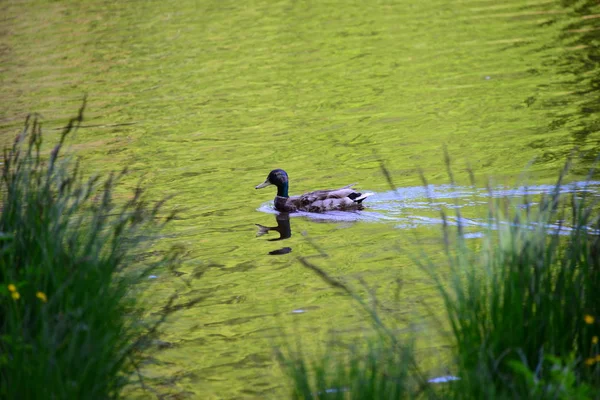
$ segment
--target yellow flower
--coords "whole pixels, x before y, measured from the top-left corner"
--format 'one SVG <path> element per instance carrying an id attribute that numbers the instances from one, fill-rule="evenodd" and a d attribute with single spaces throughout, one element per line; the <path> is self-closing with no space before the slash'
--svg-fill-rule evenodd
<path id="1" fill-rule="evenodd" d="M 591 341 L 594 345 L 598 343 L 599 339 L 598 340 L 598 336 L 593 336 L 592 339 L 592 341 Z"/>
<path id="2" fill-rule="evenodd" d="M 595 318 L 593 316 L 589 315 L 585 315 L 584 318 L 585 323 L 588 324 L 593 324 L 595 320 Z"/>
<path id="3" fill-rule="evenodd" d="M 8 286 L 8 290 L 13 293 L 17 291 L 17 289 L 15 285 L 13 284 L 9 284 Z"/>
<path id="4" fill-rule="evenodd" d="M 20 298 L 20 294 L 19 293 L 15 291 L 14 293 L 13 291 L 11 295 L 12 297 L 15 301 L 19 299 Z"/>
<path id="5" fill-rule="evenodd" d="M 597 354 L 595 358 L 596 362 L 600 362 L 600 354 L 598 356 Z"/>
<path id="6" fill-rule="evenodd" d="M 47 302 L 47 298 L 46 294 L 40 291 L 39 290 L 36 294 L 36 297 L 40 299 L 41 301 L 45 303 Z"/>
<path id="7" fill-rule="evenodd" d="M 588 358 L 585 360 L 585 364 L 589 366 L 593 365 L 596 361 L 596 359 L 594 358 Z"/>

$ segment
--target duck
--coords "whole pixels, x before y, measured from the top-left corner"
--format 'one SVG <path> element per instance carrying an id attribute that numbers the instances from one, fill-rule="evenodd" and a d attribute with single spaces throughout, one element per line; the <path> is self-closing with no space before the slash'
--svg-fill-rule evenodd
<path id="1" fill-rule="evenodd" d="M 282 169 L 274 169 L 268 175 L 265 181 L 254 188 L 261 189 L 274 184 L 277 188 L 277 194 L 274 200 L 274 205 L 276 210 L 282 212 L 290 212 L 303 211 L 320 213 L 330 211 L 351 211 L 362 210 L 364 207 L 362 201 L 375 193 L 361 193 L 351 188 L 356 184 L 347 185 L 338 189 L 326 190 L 318 190 L 295 196 L 288 196 L 289 182 L 289 178 L 287 173 Z"/>

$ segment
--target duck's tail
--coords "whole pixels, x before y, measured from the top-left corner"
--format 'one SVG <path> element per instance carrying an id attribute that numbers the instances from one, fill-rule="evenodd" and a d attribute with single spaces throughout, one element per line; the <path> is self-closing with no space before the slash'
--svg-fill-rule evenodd
<path id="1" fill-rule="evenodd" d="M 367 192 L 369 193 L 363 193 L 365 194 L 359 193 L 359 196 L 353 199 L 353 201 L 360 204 L 365 199 L 370 196 L 374 195 L 376 193 Z"/>
<path id="2" fill-rule="evenodd" d="M 270 228 L 269 227 L 258 224 L 254 224 L 258 227 L 258 230 L 256 236 L 258 237 L 267 234 L 270 230 Z"/>

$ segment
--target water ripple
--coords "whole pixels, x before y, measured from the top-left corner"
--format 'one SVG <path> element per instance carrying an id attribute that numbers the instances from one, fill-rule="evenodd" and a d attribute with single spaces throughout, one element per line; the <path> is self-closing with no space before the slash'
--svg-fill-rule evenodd
<path id="1" fill-rule="evenodd" d="M 555 185 L 520 186 L 515 188 L 497 187 L 490 191 L 486 188 L 470 186 L 444 185 L 429 185 L 427 186 L 407 187 L 376 194 L 369 197 L 366 210 L 353 212 L 333 211 L 322 213 L 299 212 L 289 215 L 295 217 L 306 217 L 314 220 L 333 221 L 393 222 L 398 229 L 413 229 L 425 226 L 439 226 L 445 222 L 440 215 L 440 211 L 447 211 L 446 223 L 451 226 L 456 226 L 460 223 L 464 228 L 484 228 L 488 226 L 488 221 L 482 217 L 490 198 L 520 199 L 518 203 L 515 201 L 514 207 L 532 207 L 538 204 L 535 200 L 544 195 L 551 195 L 556 189 Z M 579 181 L 563 185 L 558 189 L 561 194 L 577 193 L 583 195 L 600 196 L 600 181 Z M 266 213 L 276 214 L 271 201 L 261 205 L 257 210 Z M 553 230 L 567 233 L 570 228 L 554 224 L 547 227 Z M 465 234 L 465 238 L 478 238 L 483 236 L 482 232 L 472 231 Z M 458 209 L 463 214 L 474 214 L 471 218 L 464 217 L 458 218 L 455 214 Z M 535 224 L 530 224 L 533 229 Z"/>

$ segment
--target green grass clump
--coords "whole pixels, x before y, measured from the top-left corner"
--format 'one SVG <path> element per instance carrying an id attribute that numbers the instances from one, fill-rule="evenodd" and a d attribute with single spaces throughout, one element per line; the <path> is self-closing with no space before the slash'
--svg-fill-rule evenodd
<path id="1" fill-rule="evenodd" d="M 302 352 L 291 352 L 279 358 L 291 380 L 293 398 L 396 399 L 424 398 L 465 399 L 600 399 L 600 195 L 585 187 L 574 190 L 563 183 L 568 169 L 568 163 L 550 192 L 540 196 L 525 195 L 518 201 L 496 195 L 488 188 L 489 202 L 486 234 L 483 240 L 467 239 L 459 204 L 453 221 L 442 211 L 443 231 L 448 267 L 436 264 L 425 255 L 415 259 L 433 278 L 444 300 L 451 354 L 456 363 L 447 366 L 459 379 L 438 385 L 430 382 L 417 364 L 412 346 L 401 345 L 393 331 L 385 327 L 375 310 L 367 309 L 363 300 L 346 286 L 302 258 L 300 263 L 312 270 L 333 288 L 346 292 L 368 311 L 379 339 L 365 351 L 349 351 L 342 355 L 332 347 L 323 358 L 309 364 Z M 592 182 L 593 170 L 586 182 Z"/>
<path id="2" fill-rule="evenodd" d="M 459 377 L 458 389 L 472 398 L 600 398 L 600 364 L 598 338 L 600 334 L 600 226 L 598 202 L 599 197 L 585 189 L 567 191 L 562 183 L 569 168 L 565 167 L 552 191 L 543 196 L 532 206 L 533 197 L 526 194 L 516 203 L 504 198 L 495 197 L 490 189 L 487 234 L 481 248 L 470 246 L 464 235 L 459 209 L 457 213 L 458 226 L 456 230 L 444 223 L 444 234 L 450 269 L 448 273 L 432 266 L 428 268 L 437 282 L 444 299 L 453 337 Z"/>
<path id="3" fill-rule="evenodd" d="M 83 179 L 77 164 L 58 157 L 66 136 L 80 125 L 83 115 L 83 106 L 77 117 L 72 119 L 62 133 L 60 141 L 47 157 L 41 151 L 41 125 L 35 116 L 27 118 L 23 131 L 18 135 L 12 148 L 5 150 L 2 170 L 0 224 L 0 397 L 10 399 L 98 399 L 119 397 L 120 389 L 129 382 L 129 376 L 139 359 L 139 345 L 149 332 L 137 319 L 139 315 L 131 292 L 136 282 L 149 271 L 142 268 L 130 269 L 134 251 L 138 252 L 148 233 L 158 227 L 160 205 L 150 206 L 144 201 L 140 188 L 117 206 L 113 200 L 113 191 L 121 175 L 111 175 L 105 179 L 97 177 Z"/>
<path id="4" fill-rule="evenodd" d="M 378 335 L 367 340 L 363 345 L 341 346 L 331 343 L 323 356 L 317 358 L 312 362 L 306 360 L 300 349 L 289 351 L 285 355 L 280 352 L 276 354 L 293 384 L 291 398 L 296 399 L 326 399 L 330 400 L 357 399 L 406 399 L 417 398 L 428 387 L 413 370 L 413 347 L 392 342 L 391 344 L 385 335 Z"/>

